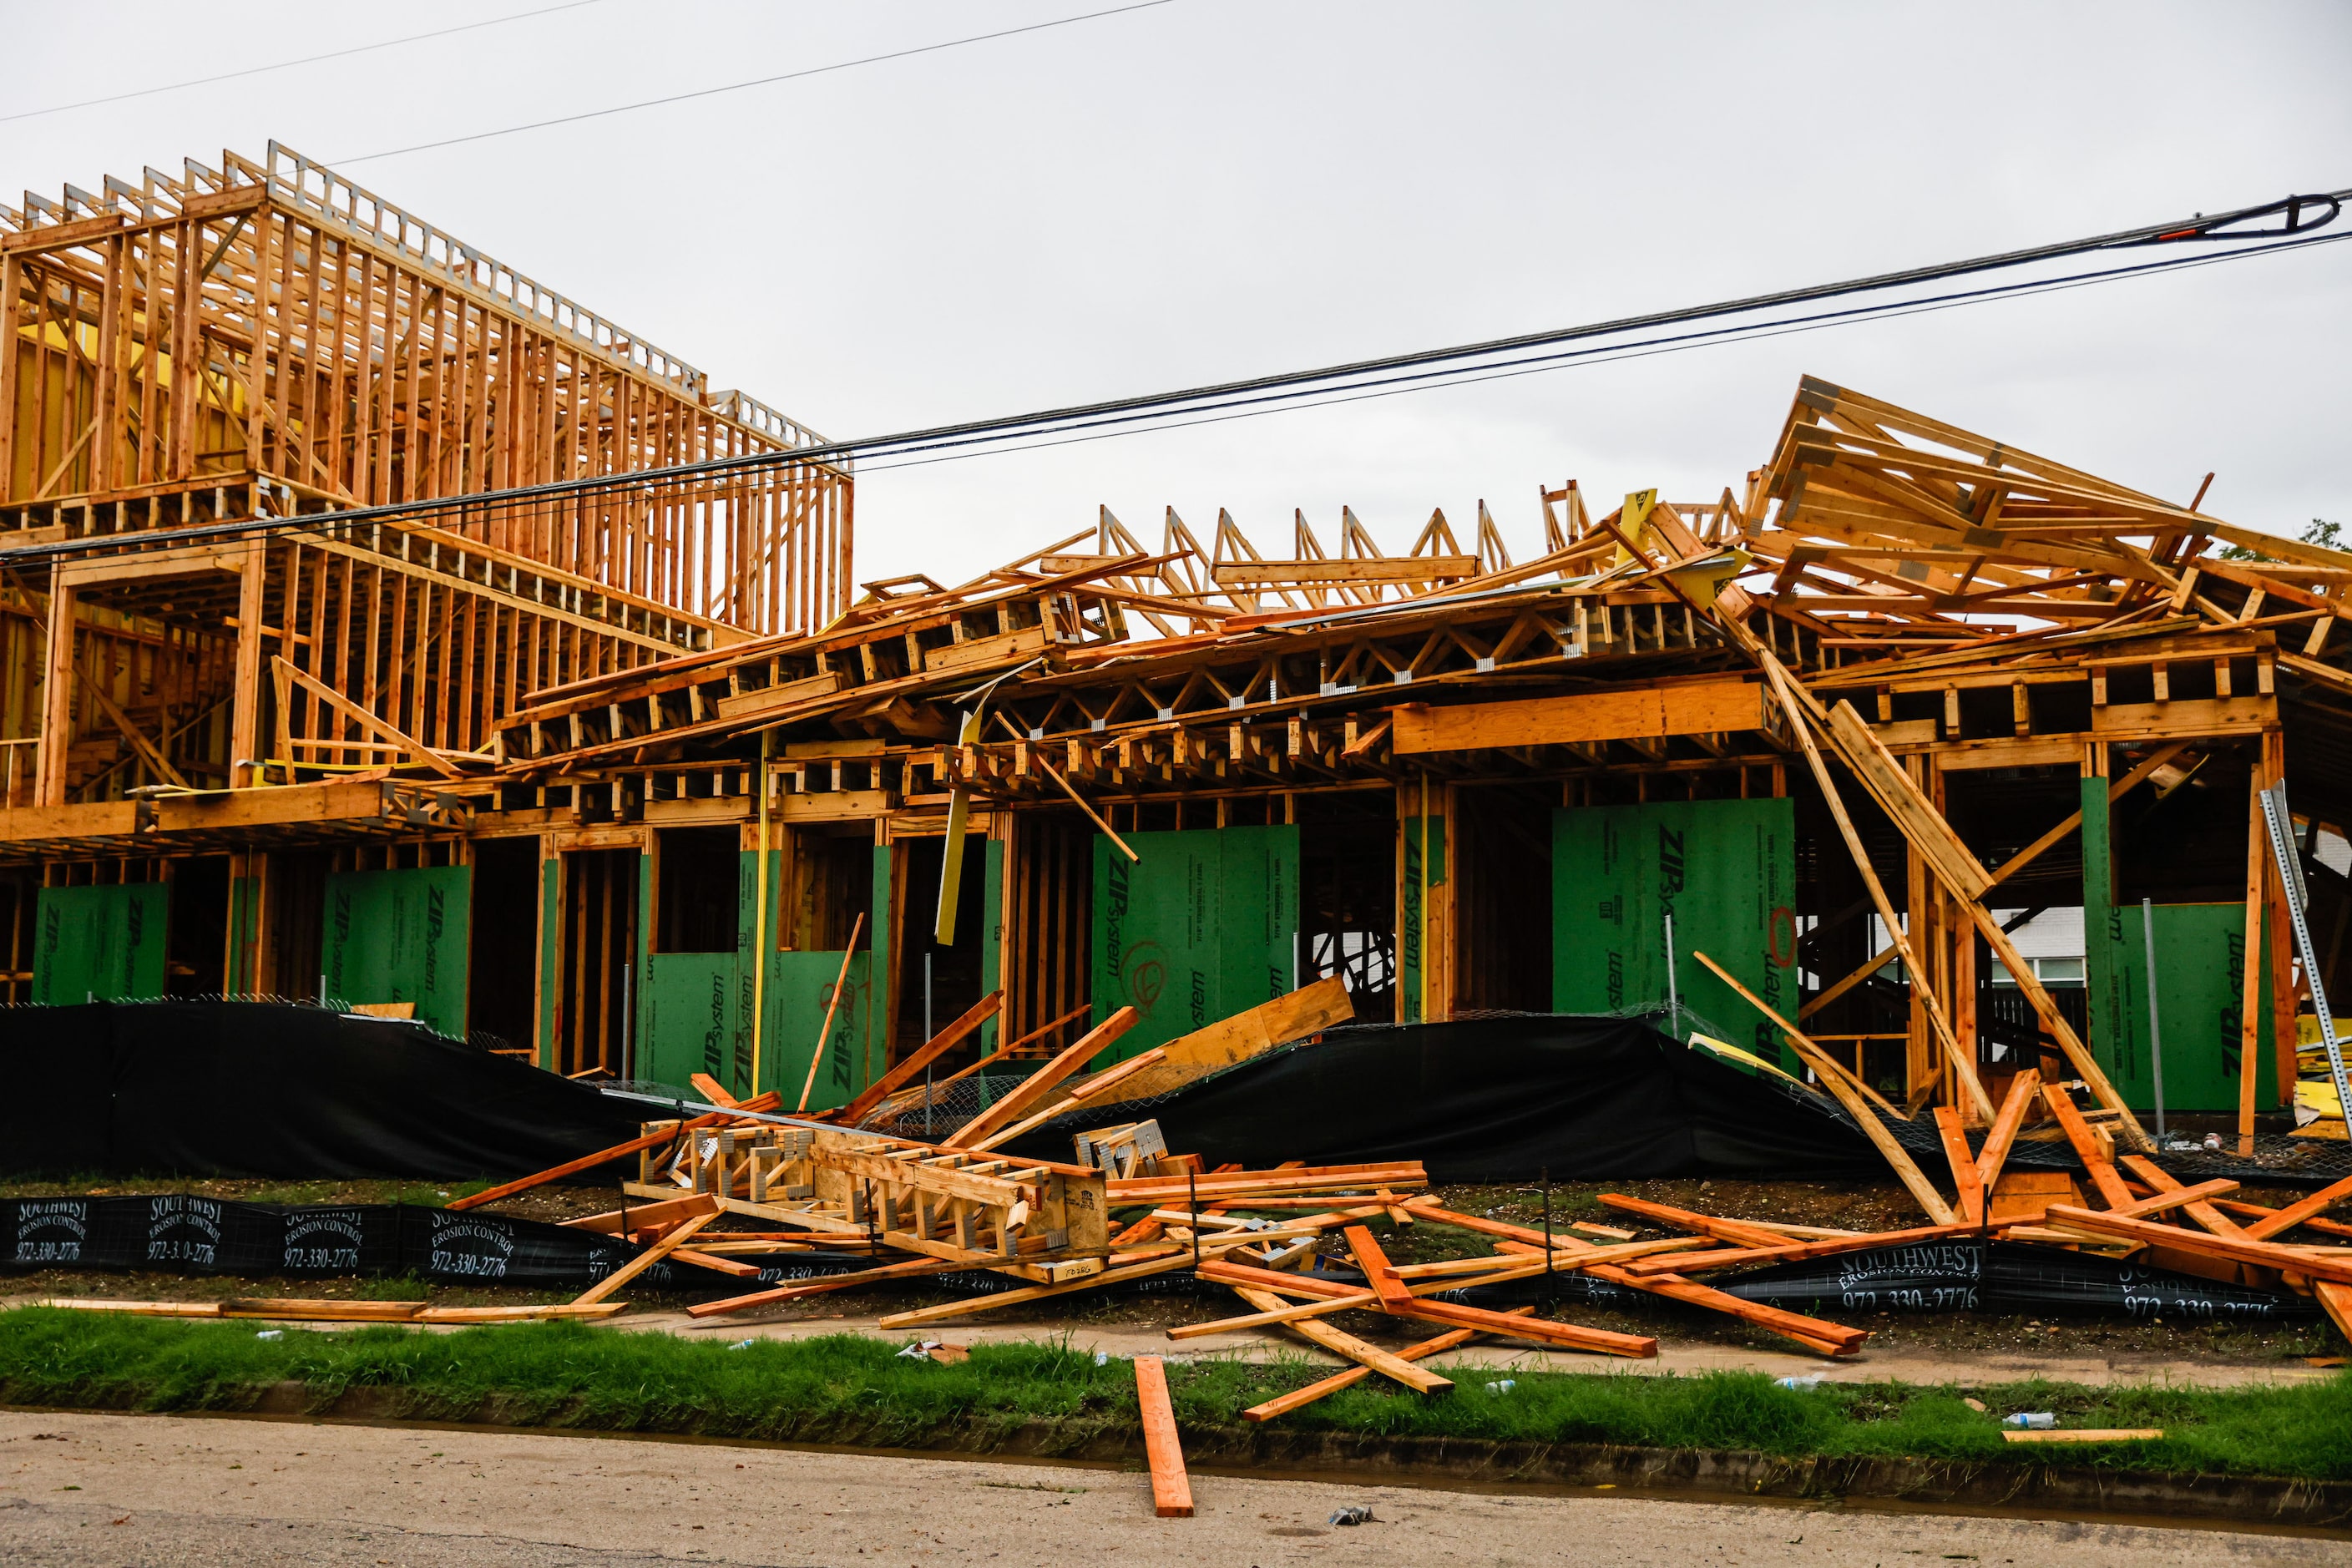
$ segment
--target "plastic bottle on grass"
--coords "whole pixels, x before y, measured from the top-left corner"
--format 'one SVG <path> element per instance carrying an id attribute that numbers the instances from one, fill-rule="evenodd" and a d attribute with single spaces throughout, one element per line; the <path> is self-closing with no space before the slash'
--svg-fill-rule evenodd
<path id="1" fill-rule="evenodd" d="M 2042 1412 L 2021 1412 L 2003 1417 L 2002 1426 L 2014 1428 L 2041 1430 L 2056 1428 L 2057 1420 L 2053 1413 Z"/>

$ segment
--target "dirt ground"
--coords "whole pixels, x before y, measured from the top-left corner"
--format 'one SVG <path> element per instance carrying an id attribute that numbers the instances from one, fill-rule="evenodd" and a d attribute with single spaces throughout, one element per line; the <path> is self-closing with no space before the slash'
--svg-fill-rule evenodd
<path id="1" fill-rule="evenodd" d="M 1876 1313 L 1853 1320 L 1873 1331 L 1872 1354 L 1909 1362 L 2012 1364 L 2023 1358 L 2066 1363 L 2283 1366 L 2347 1350 L 2325 1321 L 2299 1327 L 1962 1313 Z M 1560 1184 L 1549 1193 L 1554 1225 L 1580 1221 L 1622 1226 L 1644 1237 L 1675 1234 L 1601 1205 L 1599 1194 L 1612 1192 L 1725 1217 L 1753 1217 L 1854 1229 L 1896 1229 L 1926 1223 L 1897 1184 L 1675 1181 Z M 409 1279 L 259 1279 L 54 1269 L 0 1277 L 0 1296 L 194 1300 L 277 1296 L 426 1300 L 442 1306 L 562 1300 L 568 1294 Z M 0 1197 L 183 1192 L 226 1199 L 270 1203 L 442 1203 L 473 1189 L 462 1184 L 356 1181 L 136 1181 L 0 1184 Z M 1056 1327 L 1149 1331 L 1234 1315 L 1238 1309 L 1223 1291 L 1103 1294 L 992 1310 L 985 1321 L 1034 1332 Z M 1579 1305 L 1573 1319 L 1593 1327 L 1655 1335 L 1664 1346 L 1778 1356 L 1786 1342 L 1718 1315 L 1661 1301 L 1636 1314 Z M 953 1299 L 940 1287 L 916 1283 L 817 1297 L 760 1310 L 757 1321 L 784 1324 L 870 1322 L 875 1317 Z M 551 1223 L 611 1209 L 619 1200 L 615 1187 L 605 1185 L 543 1186 L 493 1205 L 493 1211 Z M 1540 1225 L 1545 1195 L 1538 1187 L 1445 1186 L 1435 1193 L 1449 1208 L 1519 1224 Z M 1405 1228 L 1382 1222 L 1383 1244 L 1399 1261 L 1426 1261 L 1487 1251 L 1484 1239 L 1459 1229 L 1422 1223 Z M 633 1292 L 634 1312 L 675 1315 L 695 1297 L 646 1290 Z M 1385 1321 L 1365 1313 L 1333 1320 L 1340 1327 L 1381 1338 Z M 2250 1202 L 2285 1202 L 2299 1194 L 2248 1191 Z"/>
<path id="2" fill-rule="evenodd" d="M 1110 1468 L 871 1456 L 758 1447 L 266 1420 L 0 1412 L 0 1563 L 78 1568 L 347 1564 L 361 1568 L 644 1568 L 671 1563 L 871 1565 L 1212 1563 L 1265 1568 L 1341 1560 L 1365 1567 L 1557 1563 L 1686 1568 L 1871 1568 L 1910 1561 L 2142 1568 L 2193 1561 L 2223 1568 L 2352 1563 L 2345 1542 L 2218 1530 L 1641 1498 L 1609 1489 L 1450 1489 L 1193 1473 L 1194 1518 L 1157 1520 L 1146 1476 Z M 1342 1507 L 1369 1507 L 1372 1519 L 1350 1529 L 1331 1521 Z"/>

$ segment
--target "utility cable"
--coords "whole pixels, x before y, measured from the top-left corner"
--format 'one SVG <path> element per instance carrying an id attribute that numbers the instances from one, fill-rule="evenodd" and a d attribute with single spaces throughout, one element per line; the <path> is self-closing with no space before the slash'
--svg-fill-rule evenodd
<path id="1" fill-rule="evenodd" d="M 1137 4 L 929 44 L 749 80 L 684 92 L 355 156 L 327 160 L 339 167 L 613 116 L 645 109 L 691 100 L 926 54 L 975 43 L 1017 36 L 1172 4 L 1174 0 L 1139 0 Z"/>
<path id="2" fill-rule="evenodd" d="M 957 451 L 900 462 L 869 462 L 869 455 L 894 457 L 968 443 L 941 443 L 927 447 L 860 447 L 859 474 L 877 473 L 984 455 L 1025 452 L 1136 434 L 1181 429 L 1293 410 L 1307 410 L 1581 367 L 1908 317 L 2204 267 L 2352 239 L 2348 232 L 2250 247 L 2216 256 L 2193 257 L 2030 282 L 1762 321 L 1471 366 L 1189 408 L 1181 412 L 1214 416 L 1196 418 L 1159 417 L 1145 429 L 1099 428 L 1152 416 L 1095 421 L 1041 433 L 1055 437 L 1017 445 L 992 444 L 990 452 Z"/>
<path id="3" fill-rule="evenodd" d="M 0 116 L 1 124 L 258 75 L 436 38 L 599 4 L 604 0 L 567 0 L 561 4 L 527 12 L 474 21 L 438 29 L 197 79 Z"/>
<path id="4" fill-rule="evenodd" d="M 1624 336 L 1628 331 L 1702 321 L 2104 250 L 2200 240 L 2250 240 L 2221 255 L 2194 255 L 2057 279 L 2043 278 L 1960 295 L 1897 300 L 1813 318 L 1780 318 L 1668 338 L 1536 356 L 1535 370 L 1574 362 L 1730 341 L 1967 303 L 2301 247 L 2319 238 L 2309 234 L 2338 216 L 2350 191 L 2303 195 L 2227 213 L 1965 260 L 1462 346 L 1002 417 L 940 426 L 860 440 L 839 441 L 420 501 L 390 503 L 289 519 L 270 518 L 141 532 L 142 545 L 464 513 L 635 489 L 650 497 L 663 482 L 722 479 L 782 467 L 845 462 L 850 458 L 1008 443 L 1105 426 L 1171 422 L 1260 399 L 1265 402 L 1349 401 L 1448 378 L 1460 382 L 1532 373 L 1528 361 L 1497 361 L 1498 353 Z M 118 545 L 125 536 L 109 534 L 0 551 L 0 563 L 25 563 Z M 1418 373 L 1374 381 L 1389 372 Z M 2242 227 L 2277 218 L 2274 226 Z"/>

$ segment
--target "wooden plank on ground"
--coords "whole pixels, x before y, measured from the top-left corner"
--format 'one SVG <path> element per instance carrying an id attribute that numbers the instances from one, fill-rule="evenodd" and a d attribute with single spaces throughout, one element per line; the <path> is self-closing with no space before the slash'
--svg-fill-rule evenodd
<path id="1" fill-rule="evenodd" d="M 219 1315 L 226 1318 L 250 1318 L 331 1321 L 409 1321 L 427 1306 L 426 1301 L 364 1300 L 342 1299 L 320 1300 L 253 1298 L 226 1300 L 219 1303 Z"/>
<path id="2" fill-rule="evenodd" d="M 1052 1090 L 1124 1035 L 1140 1017 L 1134 1006 L 1125 1006 L 1039 1068 L 956 1133 L 954 1146 L 965 1148 L 1023 1118 L 1042 1104 Z"/>
<path id="3" fill-rule="evenodd" d="M 1945 1103 L 1932 1108 L 1945 1153 L 1955 1181 L 1958 1215 L 1961 1223 L 1971 1226 L 1981 1226 L 1984 1216 L 1984 1191 L 1975 1156 L 1969 1149 L 1958 1109 Z"/>
<path id="4" fill-rule="evenodd" d="M 2347 1177 L 2286 1206 L 2244 1228 L 2245 1236 L 2257 1240 L 2267 1239 L 2318 1215 L 2333 1204 L 2352 1195 L 2352 1177 Z"/>
<path id="5" fill-rule="evenodd" d="M 1141 1099 L 1163 1093 L 1208 1073 L 1350 1020 L 1353 1009 L 1342 977 L 1334 974 L 1166 1043 L 1162 1061 L 1121 1084 L 1121 1099 Z M 1089 1099 L 1095 1098 L 1090 1086 L 1081 1085 Z"/>
<path id="6" fill-rule="evenodd" d="M 1449 1327 L 1468 1327 L 1495 1331 L 1498 1336 L 1639 1359 L 1654 1358 L 1657 1344 L 1654 1338 L 1620 1334 L 1539 1318 L 1510 1319 L 1503 1313 L 1407 1297 L 1392 1305 L 1383 1300 L 1381 1310 L 1392 1316 L 1438 1323 Z M 1243 1285 L 1291 1294 L 1320 1296 L 1354 1292 L 1358 1289 L 1301 1275 L 1214 1260 L 1201 1267 L 1200 1277 L 1228 1284 Z"/>
<path id="7" fill-rule="evenodd" d="M 589 1306 L 606 1300 L 622 1286 L 659 1262 L 697 1232 L 716 1219 L 717 1212 L 689 1217 L 669 1231 L 661 1238 L 575 1299 L 572 1306 Z"/>
<path id="8" fill-rule="evenodd" d="M 1674 1276 L 1664 1279 L 1644 1279 L 1627 1274 L 1616 1265 L 1578 1265 L 1596 1277 L 1633 1289 L 1721 1311 L 1788 1337 L 1821 1354 L 1850 1353 L 1867 1335 L 1867 1331 L 1854 1330 L 1756 1303 Z M 1433 1201 L 1416 1205 L 1416 1212 L 1423 1219 L 1500 1237 L 1499 1249 L 1541 1252 L 1546 1238 L 1542 1231 L 1442 1209 Z M 1576 1245 L 1553 1237 L 1554 1247 Z"/>
<path id="9" fill-rule="evenodd" d="M 2289 1247 L 2271 1242 L 2200 1232 L 2169 1225 L 2064 1205 L 2052 1205 L 2047 1216 L 2050 1223 L 2100 1235 L 2107 1235 L 2278 1269 L 2296 1271 L 2314 1279 L 2352 1285 L 2352 1249 L 2324 1249 Z"/>
<path id="10" fill-rule="evenodd" d="M 1684 1253 L 1633 1261 L 1622 1266 L 1635 1277 L 1797 1261 L 1944 1239 L 1973 1232 L 1977 1226 L 1957 1224 L 1801 1242 L 1783 1241 L 1774 1246 L 1699 1253 Z"/>
<path id="11" fill-rule="evenodd" d="M 698 1194 L 670 1200 L 640 1205 L 561 1222 L 565 1227 L 589 1230 L 604 1234 L 622 1235 L 670 1226 L 698 1215 L 719 1213 L 723 1205 L 715 1194 Z"/>
<path id="12" fill-rule="evenodd" d="M 1448 1393 L 1454 1386 L 1450 1380 L 1416 1367 L 1402 1358 L 1310 1317 L 1289 1321 L 1288 1327 L 1320 1347 L 1359 1363 L 1360 1367 L 1380 1373 L 1425 1395 Z M 1247 1302 L 1268 1311 L 1283 1305 L 1282 1298 L 1266 1289 L 1236 1284 L 1232 1288 Z M 1330 1303 L 1313 1303 L 1328 1307 Z"/>
<path id="13" fill-rule="evenodd" d="M 1245 1410 L 1243 1417 L 1253 1422 L 1261 1422 L 1287 1414 L 1370 1377 L 1370 1368 L 1360 1363 Z M 1397 1359 L 1409 1363 L 1423 1361 L 1467 1342 L 1478 1331 L 1459 1328 L 1436 1335 L 1395 1352 Z M 1505 1315 L 1517 1317 L 1532 1315 L 1532 1305 L 1508 1309 Z M 1279 1300 L 1268 1294 L 1265 1300 Z"/>
<path id="14" fill-rule="evenodd" d="M 1757 1224 L 1712 1216 L 1616 1193 L 1604 1193 L 1597 1195 L 1597 1201 L 1608 1207 L 1683 1229 L 1752 1247 L 1780 1246 L 1785 1237 Z"/>
<path id="15" fill-rule="evenodd" d="M 1157 1517 L 1164 1518 L 1192 1517 L 1194 1506 L 1166 1382 L 1162 1359 L 1156 1356 L 1137 1356 L 1133 1361 L 1140 1415 Z"/>
<path id="16" fill-rule="evenodd" d="M 159 1301 L 105 1299 L 49 1298 L 35 1300 L 32 1305 L 87 1311 L 181 1318 L 217 1318 L 223 1315 L 219 1301 Z"/>
<path id="17" fill-rule="evenodd" d="M 416 1314 L 415 1321 L 421 1323 L 486 1323 L 534 1321 L 551 1319 L 602 1319 L 620 1313 L 626 1310 L 626 1302 L 607 1301 L 581 1305 L 576 1303 L 468 1307 L 429 1307 Z"/>
<path id="18" fill-rule="evenodd" d="M 1192 1267 L 1195 1255 L 1190 1247 L 1170 1247 L 1163 1255 L 1113 1267 L 1084 1279 L 1061 1283 L 1029 1287 L 884 1316 L 877 1321 L 877 1328 L 893 1329 L 952 1320 L 976 1313 Z M 1204 1252 L 1204 1257 L 1216 1257 L 1220 1248 Z"/>
<path id="19" fill-rule="evenodd" d="M 2120 1208 L 2132 1203 L 2132 1195 L 2111 1161 L 2111 1143 L 2103 1143 L 2074 1104 L 2064 1086 L 2057 1084 L 2042 1085 L 2044 1100 L 2082 1162 L 2096 1190 L 2110 1207 Z"/>
<path id="20" fill-rule="evenodd" d="M 1989 1195 L 1999 1181 L 2001 1169 L 2041 1087 L 2040 1070 L 2031 1068 L 2021 1070 L 2013 1079 L 1976 1160 L 1978 1185 L 1982 1193 Z"/>
<path id="21" fill-rule="evenodd" d="M 926 1258 L 874 1268 L 830 1275 L 723 1300 L 694 1304 L 687 1309 L 688 1315 L 697 1319 L 731 1313 L 757 1307 L 875 1283 L 949 1271 L 972 1267 L 956 1260 Z"/>

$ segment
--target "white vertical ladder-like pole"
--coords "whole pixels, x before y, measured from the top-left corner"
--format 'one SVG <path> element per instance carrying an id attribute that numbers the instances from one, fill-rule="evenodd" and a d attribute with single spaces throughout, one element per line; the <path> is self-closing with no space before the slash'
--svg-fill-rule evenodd
<path id="1" fill-rule="evenodd" d="M 2284 779 L 2260 793 L 2271 843 L 2287 896 L 2292 928 L 2309 985 L 2332 1078 L 2345 1116 L 2352 1120 L 2352 1093 L 2347 1093 L 2345 1060 L 2316 962 L 2306 918 L 2307 887 L 2295 850 Z M 2256 934 L 2249 933 L 2250 952 Z"/>

